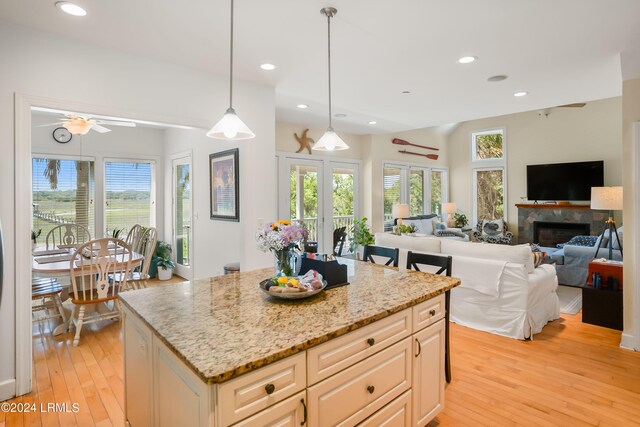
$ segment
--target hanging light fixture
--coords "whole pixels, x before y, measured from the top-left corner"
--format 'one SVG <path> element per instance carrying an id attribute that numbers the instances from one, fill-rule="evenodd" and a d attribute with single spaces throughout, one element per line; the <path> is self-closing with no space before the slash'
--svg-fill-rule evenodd
<path id="1" fill-rule="evenodd" d="M 326 151 L 343 150 L 350 149 L 347 145 L 337 134 L 332 127 L 332 115 L 331 92 L 331 53 L 330 49 L 331 45 L 330 31 L 331 27 L 331 18 L 337 13 L 337 9 L 330 7 L 321 8 L 321 13 L 327 17 L 328 31 L 328 76 L 329 126 L 326 131 L 318 141 L 312 148 L 315 150 Z"/>
<path id="2" fill-rule="evenodd" d="M 232 105 L 233 95 L 233 34 L 234 12 L 234 0 L 231 0 L 230 48 L 230 82 L 229 107 L 223 116 L 206 134 L 208 137 L 217 139 L 236 140 L 251 139 L 256 136 L 237 115 Z"/>

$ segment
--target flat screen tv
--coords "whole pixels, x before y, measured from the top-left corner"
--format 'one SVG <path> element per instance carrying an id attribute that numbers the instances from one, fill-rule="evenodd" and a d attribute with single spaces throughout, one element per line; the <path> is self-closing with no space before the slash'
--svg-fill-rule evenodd
<path id="1" fill-rule="evenodd" d="M 586 201 L 591 199 L 591 187 L 604 187 L 604 161 L 589 161 L 587 162 L 579 162 L 532 165 L 527 165 L 527 199 L 539 201 Z"/>

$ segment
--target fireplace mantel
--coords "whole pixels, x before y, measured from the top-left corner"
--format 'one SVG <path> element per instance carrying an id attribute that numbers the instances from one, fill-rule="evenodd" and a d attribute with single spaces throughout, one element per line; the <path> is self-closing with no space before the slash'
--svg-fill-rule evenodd
<path id="1" fill-rule="evenodd" d="M 537 204 L 516 204 L 516 207 L 520 209 L 570 209 L 587 210 L 591 209 L 589 204 L 555 204 L 539 203 Z"/>

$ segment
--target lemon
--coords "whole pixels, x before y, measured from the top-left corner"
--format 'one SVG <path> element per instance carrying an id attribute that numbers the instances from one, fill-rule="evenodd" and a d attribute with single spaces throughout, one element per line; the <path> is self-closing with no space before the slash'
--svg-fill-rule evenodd
<path id="1" fill-rule="evenodd" d="M 287 277 L 283 276 L 279 277 L 278 276 L 277 283 L 280 284 L 286 284 L 288 281 Z"/>
<path id="2" fill-rule="evenodd" d="M 297 285 L 299 283 L 297 279 L 293 278 L 289 279 L 289 282 L 293 285 Z"/>

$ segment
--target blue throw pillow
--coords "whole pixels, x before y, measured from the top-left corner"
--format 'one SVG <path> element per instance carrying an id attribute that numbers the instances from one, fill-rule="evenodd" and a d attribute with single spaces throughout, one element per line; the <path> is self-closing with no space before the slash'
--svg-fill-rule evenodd
<path id="1" fill-rule="evenodd" d="M 565 244 L 567 245 L 580 246 L 590 247 L 594 247 L 598 238 L 598 236 L 574 236 Z"/>

